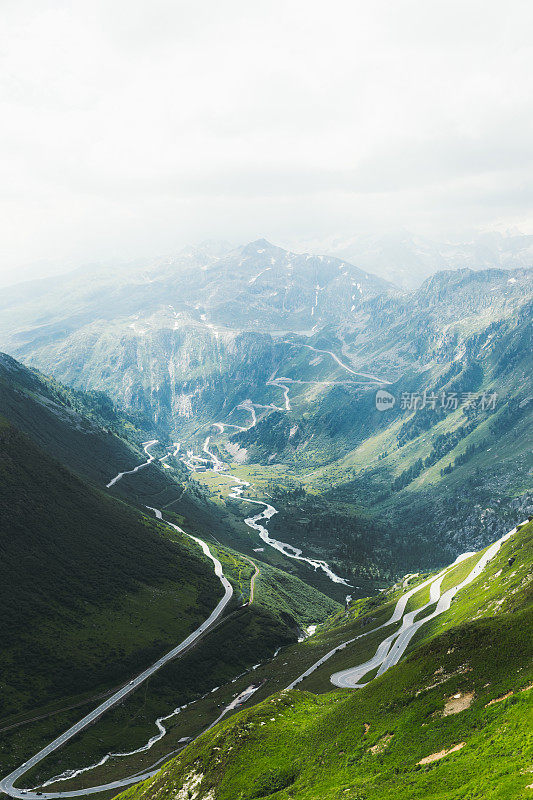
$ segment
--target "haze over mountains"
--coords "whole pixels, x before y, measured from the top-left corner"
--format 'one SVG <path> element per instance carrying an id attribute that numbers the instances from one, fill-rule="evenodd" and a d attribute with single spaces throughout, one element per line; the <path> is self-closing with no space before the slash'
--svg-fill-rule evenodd
<path id="1" fill-rule="evenodd" d="M 349 235 L 345 234 L 333 234 L 327 237 L 296 240 L 289 245 L 299 254 L 312 253 L 332 256 L 349 262 L 363 271 L 372 273 L 402 289 L 416 289 L 430 275 L 442 270 L 468 268 L 474 269 L 530 267 L 533 259 L 533 237 L 518 231 L 503 233 L 496 231 L 488 231 L 462 240 L 452 237 L 447 240 L 438 240 L 404 230 L 394 233 Z M 203 266 L 210 258 L 217 259 L 230 253 L 237 247 L 222 239 L 210 239 L 185 247 L 175 255 L 157 259 L 142 257 L 131 259 L 111 257 L 79 266 L 72 258 L 64 262 L 41 261 L 23 265 L 14 272 L 6 272 L 0 276 L 0 286 L 12 287 L 16 283 L 63 275 L 67 281 L 69 273 L 78 269 L 87 274 L 110 270 L 135 272 L 153 267 L 154 263 L 167 262 L 176 266 L 197 263 Z"/>
<path id="2" fill-rule="evenodd" d="M 532 416 L 530 399 L 532 271 L 526 268 L 446 270 L 428 278 L 418 289 L 407 293 L 339 258 L 290 253 L 262 239 L 223 254 L 215 243 L 151 265 L 86 275 L 82 272 L 6 290 L 0 304 L 0 348 L 81 391 L 105 391 L 120 408 L 141 418 L 145 427 L 166 442 L 188 439 L 186 447 L 199 456 L 205 435 L 226 426 L 214 447 L 231 460 L 260 465 L 267 482 L 291 480 L 321 497 L 322 509 L 314 511 L 305 530 L 289 527 L 291 543 L 299 546 L 303 535 L 319 556 L 332 551 L 343 569 L 354 570 L 353 541 L 369 542 L 360 532 L 355 504 L 363 504 L 374 525 L 384 516 L 392 523 L 410 508 L 414 531 L 409 554 L 398 534 L 386 557 L 375 532 L 373 561 L 386 571 L 399 559 L 407 568 L 424 550 L 427 559 L 483 543 L 483 536 L 501 531 L 508 521 L 500 501 L 510 493 L 516 509 L 528 502 L 521 486 L 528 469 L 528 447 L 518 430 L 526 430 Z M 327 542 L 318 535 L 321 515 L 338 514 L 342 498 L 349 499 Z M 375 408 L 375 391 L 386 387 L 396 402 L 385 415 Z M 402 396 L 434 395 L 433 407 L 418 408 L 401 401 Z M 475 484 L 468 512 L 458 488 L 466 477 Z M 311 494 L 294 513 L 307 517 Z M 455 394 L 456 407 L 444 405 L 442 395 Z M 288 524 L 281 515 L 270 522 L 273 529 Z M 491 407 L 480 398 L 497 396 Z"/>
<path id="3" fill-rule="evenodd" d="M 310 240 L 304 245 L 314 251 L 324 252 L 352 262 L 360 267 L 376 274 L 405 289 L 415 289 L 430 275 L 441 270 L 470 268 L 476 270 L 493 268 L 512 269 L 520 267 L 530 267 L 533 261 L 533 236 L 517 232 L 504 234 L 493 230 L 473 236 L 470 240 L 437 240 L 403 231 L 398 233 L 383 235 L 333 236 L 319 240 Z"/>
<path id="4" fill-rule="evenodd" d="M 444 269 L 408 291 L 336 255 L 295 254 L 261 239 L 231 250 L 215 241 L 171 259 L 66 275 L 9 287 L 0 298 L 0 398 L 1 543 L 10 578 L 2 584 L 4 654 L 1 666 L 7 743 L 4 756 L 11 769 L 79 718 L 78 706 L 104 701 L 123 682 L 127 692 L 107 710 L 95 733 L 84 725 L 68 747 L 20 770 L 43 788 L 78 788 L 78 766 L 86 786 L 130 784 L 241 703 L 266 701 L 249 717 L 203 739 L 210 764 L 221 747 L 228 765 L 254 759 L 246 730 L 265 727 L 264 736 L 284 741 L 282 713 L 264 719 L 263 708 L 281 704 L 298 727 L 302 710 L 312 728 L 323 724 L 321 700 L 280 699 L 276 692 L 294 684 L 319 693 L 330 689 L 329 674 L 371 659 L 394 603 L 413 585 L 413 604 L 404 605 L 398 631 L 409 630 L 418 611 L 435 606 L 418 574 L 445 567 L 445 578 L 423 576 L 435 589 L 460 587 L 476 556 L 448 567 L 459 554 L 488 547 L 531 513 L 532 348 L 533 274 L 532 267 Z M 491 674 L 500 694 L 527 691 L 522 626 L 530 613 L 527 577 L 531 562 L 531 527 L 504 548 L 505 557 L 478 579 L 478 593 L 460 594 L 461 604 L 442 609 L 444 631 L 429 617 L 424 627 L 431 652 L 414 637 L 407 666 L 376 680 L 389 699 L 391 714 L 383 716 L 372 682 L 362 701 L 334 704 L 322 747 L 323 783 L 308 775 L 288 743 L 289 763 L 278 755 L 248 771 L 248 789 L 223 768 L 208 768 L 195 744 L 159 778 L 129 793 L 136 800 L 185 792 L 203 799 L 243 797 L 289 796 L 300 780 L 314 788 L 302 800 L 341 791 L 337 755 L 329 753 L 332 725 L 347 739 L 355 733 L 340 721 L 342 714 L 378 716 L 370 757 L 386 752 L 391 730 L 408 728 L 395 685 L 398 675 L 414 698 L 436 687 L 426 683 L 453 651 L 445 626 L 461 624 L 462 658 L 473 674 L 462 682 L 462 667 L 448 667 L 458 693 L 486 697 L 485 663 L 495 647 L 512 647 L 515 681 L 506 676 L 503 661 L 491 659 Z M 210 630 L 151 677 L 142 697 L 130 679 L 182 641 L 217 608 L 222 589 L 191 534 L 215 552 L 234 594 Z M 432 721 L 430 756 L 475 737 L 479 702 L 463 726 L 443 731 Z M 366 762 L 353 774 L 372 798 Z M 313 646 L 296 642 L 325 623 Z M 417 740 L 410 746 L 419 766 L 427 751 Z M 503 607 L 501 626 L 482 622 Z M 425 718 L 425 701 L 413 701 L 418 717 Z M 28 731 L 23 713 L 41 721 Z M 494 723 L 511 721 L 504 706 Z M 11 782 L 2 787 L 19 798 Z M 500 766 L 492 778 L 501 786 Z"/>
<path id="5" fill-rule="evenodd" d="M 531 82 L 533 5 L 522 0 L 332 2 L 123 0 L 7 2 L 1 4 L 0 57 L 0 800 L 532 800 L 533 600 L 533 116 Z"/>

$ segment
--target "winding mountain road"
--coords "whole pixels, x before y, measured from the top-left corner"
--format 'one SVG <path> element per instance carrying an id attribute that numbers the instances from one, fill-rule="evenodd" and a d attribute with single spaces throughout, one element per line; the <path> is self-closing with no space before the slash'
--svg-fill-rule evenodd
<path id="1" fill-rule="evenodd" d="M 233 588 L 225 576 L 220 562 L 211 552 L 208 546 L 204 541 L 184 532 L 175 524 L 167 522 L 170 527 L 187 536 L 199 545 L 207 557 L 213 562 L 215 574 L 224 588 L 224 595 L 206 620 L 179 644 L 130 681 L 70 728 L 0 781 L 0 791 L 14 798 L 40 798 L 44 800 L 62 797 L 75 797 L 121 787 L 138 782 L 148 776 L 139 776 L 88 789 L 69 792 L 37 792 L 16 788 L 14 784 L 26 773 L 49 755 L 63 746 L 71 739 L 98 719 L 107 711 L 125 699 L 150 677 L 170 661 L 187 650 L 201 639 L 205 634 L 219 619 L 233 596 Z M 154 512 L 157 519 L 162 520 L 162 512 L 154 507 L 149 509 Z M 152 440 L 146 447 L 156 442 Z"/>
<path id="2" fill-rule="evenodd" d="M 266 528 L 261 522 L 269 520 L 274 514 L 278 513 L 277 509 L 269 503 L 243 496 L 243 490 L 252 484 L 226 472 L 230 468 L 210 448 L 210 435 L 203 442 L 202 451 L 207 458 L 195 454 L 192 449 L 187 450 L 187 456 L 180 459 L 192 473 L 199 467 L 204 471 L 210 462 L 214 472 L 225 472 L 237 484 L 230 493 L 230 497 L 265 507 L 260 513 L 244 520 L 246 525 L 258 533 L 263 542 L 281 553 L 288 558 L 309 564 L 315 570 L 322 570 L 332 582 L 352 586 L 346 580 L 336 574 L 325 560 L 304 556 L 302 549 L 271 537 Z M 227 426 L 244 432 L 254 427 L 258 421 L 257 409 L 265 409 L 269 411 L 292 411 L 289 395 L 289 383 L 332 385 L 336 382 L 318 381 L 300 381 L 283 377 L 276 377 L 275 371 L 266 382 L 266 386 L 274 386 L 283 392 L 284 406 L 280 407 L 273 403 L 267 404 L 254 403 L 250 398 L 239 403 L 234 410 L 241 410 L 249 413 L 251 417 L 250 425 L 246 427 L 225 422 L 218 422 L 207 423 L 222 434 Z M 307 348 L 315 352 L 328 355 L 341 367 L 353 375 L 367 378 L 382 384 L 391 383 L 374 375 L 357 372 L 342 362 L 335 353 L 302 343 L 283 341 L 284 344 Z M 152 440 L 143 444 L 149 459 L 129 472 L 120 473 L 107 484 L 108 488 L 112 486 L 126 474 L 130 474 L 151 463 L 155 458 L 148 453 L 148 448 L 158 441 Z M 176 450 L 158 460 L 165 462 L 171 455 L 177 456 L 180 445 L 175 443 Z M 163 462 L 164 468 L 169 466 Z"/>
<path id="3" fill-rule="evenodd" d="M 464 553 L 452 565 L 408 592 L 399 599 L 389 620 L 385 623 L 338 645 L 326 654 L 289 685 L 286 690 L 292 689 L 338 652 L 357 640 L 400 622 L 399 628 L 381 641 L 374 656 L 363 663 L 333 674 L 330 679 L 335 686 L 354 689 L 366 685 L 360 681 L 366 674 L 377 668 L 380 675 L 400 660 L 413 637 L 421 626 L 449 609 L 455 594 L 475 579 L 499 550 L 502 544 L 522 526 L 517 526 L 487 549 L 464 580 L 441 594 L 442 581 L 452 567 L 474 554 Z M 197 643 L 220 618 L 232 597 L 233 589 L 223 572 L 222 566 L 204 541 L 186 533 L 174 523 L 166 522 L 169 526 L 193 540 L 213 563 L 215 574 L 224 588 L 224 595 L 206 620 L 179 644 L 109 697 L 83 718 L 0 781 L 0 791 L 19 800 L 54 800 L 58 798 L 72 798 L 122 788 L 139 782 L 155 774 L 157 770 L 86 789 L 46 792 L 16 788 L 15 784 L 31 769 L 101 717 L 104 713 L 124 700 L 159 669 Z M 237 483 L 231 494 L 233 498 L 264 506 L 260 513 L 245 520 L 246 525 L 258 532 L 261 539 L 288 557 L 307 562 L 316 569 L 322 569 L 334 583 L 349 584 L 333 572 L 325 561 L 304 557 L 300 549 L 272 538 L 262 523 L 278 512 L 271 504 L 242 496 L 244 488 L 250 484 L 234 476 L 229 476 Z M 369 374 L 356 372 L 341 361 L 333 352 L 298 343 L 286 342 L 292 345 L 304 347 L 330 356 L 344 369 L 354 375 L 363 377 L 385 384 L 390 382 Z M 150 440 L 142 444 L 148 460 L 131 470 L 119 473 L 106 485 L 110 488 L 126 475 L 135 473 L 156 460 L 148 451 L 158 440 Z M 408 599 L 426 586 L 430 586 L 430 599 L 423 607 L 406 613 Z M 209 448 L 211 440 L 208 436 L 202 449 L 217 473 L 228 468 Z M 272 378 L 268 383 L 284 390 L 285 410 L 290 411 L 289 387 L 281 382 L 284 378 Z M 253 402 L 248 400 L 238 406 L 252 415 L 252 427 L 257 420 Z M 159 732 L 164 736 L 162 722 L 180 710 L 176 709 L 172 714 L 158 719 Z M 164 462 L 170 455 L 177 456 L 180 448 L 179 443 L 174 443 L 175 451 L 159 460 Z M 207 461 L 190 453 L 189 463 L 192 470 L 194 461 Z M 256 571 L 251 580 L 250 604 L 253 601 Z M 149 507 L 159 521 L 163 519 L 160 509 Z M 419 616 L 435 604 L 435 609 L 426 616 Z M 213 423 L 222 432 L 226 423 Z M 67 779 L 74 776 L 70 775 L 59 779 Z"/>
<path id="4" fill-rule="evenodd" d="M 467 553 L 460 555 L 453 564 L 407 592 L 399 599 L 388 621 L 377 627 L 337 645 L 286 687 L 285 692 L 294 688 L 336 653 L 355 641 L 401 621 L 399 629 L 386 637 L 381 641 L 374 656 L 361 664 L 333 674 L 329 680 L 337 687 L 355 689 L 367 685 L 359 681 L 378 666 L 378 676 L 398 663 L 416 632 L 421 626 L 448 610 L 455 595 L 479 576 L 504 543 L 527 522 L 522 522 L 503 536 L 483 553 L 468 574 L 462 581 L 441 594 L 442 581 L 452 568 L 475 554 Z M 194 536 L 185 534 L 201 546 L 203 551 L 215 564 L 215 573 L 225 588 L 225 594 L 209 617 L 191 634 L 176 647 L 110 697 L 77 723 L 10 774 L 0 781 L 0 790 L 15 798 L 42 798 L 48 800 L 65 797 L 76 797 L 124 787 L 141 781 L 156 774 L 156 770 L 90 788 L 61 792 L 39 792 L 15 788 L 14 783 L 33 767 L 95 721 L 106 711 L 124 699 L 148 678 L 170 660 L 188 648 L 202 636 L 218 619 L 231 598 L 233 590 L 223 573 L 222 565 L 211 553 L 206 543 Z M 424 606 L 406 613 L 407 601 L 426 586 L 430 587 L 429 600 Z M 416 618 L 436 602 L 436 608 L 429 615 Z M 147 507 L 155 513 L 157 519 L 162 520 L 162 513 L 159 509 Z M 180 710 L 176 709 L 169 715 L 156 721 L 160 723 Z M 57 776 L 57 780 L 72 778 L 73 774 Z M 184 533 L 176 524 L 166 522 L 177 531 Z M 162 725 L 157 725 L 162 736 L 165 732 Z M 251 600 L 253 596 L 253 582 L 257 573 L 252 578 Z M 148 749 L 151 741 L 140 749 Z M 75 772 L 80 774 L 84 769 Z M 159 734 L 153 740 L 158 740 Z"/>
<path id="5" fill-rule="evenodd" d="M 273 375 L 267 382 L 266 386 L 275 386 L 278 388 L 282 389 L 284 396 L 284 409 L 280 409 L 280 408 L 276 406 L 272 406 L 274 409 L 281 410 L 291 411 L 291 408 L 289 396 L 289 387 L 282 382 L 288 379 L 281 377 L 278 378 Z"/>
<path id="6" fill-rule="evenodd" d="M 106 488 L 110 488 L 123 478 L 126 475 L 133 474 L 152 463 L 155 459 L 155 456 L 153 456 L 148 452 L 149 448 L 158 443 L 158 440 L 153 439 L 146 442 L 142 443 L 144 451 L 148 457 L 147 461 L 140 464 L 133 469 L 128 471 L 120 472 L 106 485 Z"/>
<path id="7" fill-rule="evenodd" d="M 346 580 L 336 574 L 325 560 L 304 556 L 302 549 L 276 539 L 271 536 L 262 521 L 267 521 L 279 511 L 271 504 L 244 496 L 243 491 L 252 484 L 227 472 L 229 468 L 216 454 L 209 450 L 210 437 L 206 438 L 202 451 L 211 459 L 213 471 L 227 473 L 228 477 L 235 481 L 236 485 L 229 494 L 231 498 L 263 506 L 263 510 L 258 514 L 244 519 L 245 524 L 258 533 L 263 542 L 289 558 L 307 563 L 315 570 L 322 570 L 332 582 L 352 586 Z M 242 431 L 249 430 L 257 424 L 258 420 L 256 409 L 264 409 L 290 412 L 289 384 L 294 383 L 328 385 L 332 385 L 336 382 L 320 381 L 301 381 L 284 377 L 276 377 L 276 370 L 266 382 L 266 386 L 275 386 L 283 391 L 284 407 L 281 408 L 272 403 L 268 405 L 254 403 L 251 399 L 247 399 L 238 404 L 234 410 L 246 410 L 251 416 L 251 423 L 247 428 L 222 422 L 211 423 L 211 427 L 223 434 L 225 427 L 233 427 Z M 328 355 L 342 368 L 353 375 L 370 379 L 382 384 L 391 383 L 377 376 L 355 371 L 340 360 L 336 354 L 330 351 L 319 349 L 307 344 L 290 342 L 283 340 L 284 344 L 307 348 L 315 352 Z M 194 455 L 189 450 L 189 459 L 184 462 L 189 469 L 194 470 L 195 463 L 205 464 L 205 459 Z"/>
<path id="8" fill-rule="evenodd" d="M 42 792 L 43 788 L 64 781 L 70 781 L 79 776 L 89 772 L 108 763 L 111 759 L 126 758 L 148 751 L 167 734 L 166 722 L 180 714 L 199 701 L 191 701 L 190 703 L 176 708 L 169 713 L 159 717 L 154 721 L 158 732 L 150 737 L 145 744 L 133 750 L 112 752 L 108 753 L 99 760 L 85 767 L 74 769 L 69 769 L 49 779 L 33 789 L 21 792 L 26 798 L 30 797 L 39 790 L 39 797 L 45 797 L 50 795 Z M 247 701 L 260 686 L 254 684 L 237 696 L 203 732 L 210 729 L 216 724 L 231 710 Z M 258 566 L 253 560 L 246 556 L 241 554 L 244 559 L 255 569 L 250 580 L 250 594 L 248 602 L 244 605 L 252 605 L 254 601 L 256 579 L 260 573 Z M 157 519 L 163 520 L 161 510 L 152 507 L 146 507 L 155 513 Z M 181 748 L 166 755 L 153 765 L 154 767 L 184 747 L 185 742 Z M 120 786 L 128 786 L 131 782 L 129 776 L 120 782 Z M 176 530 L 183 533 L 179 527 L 172 523 L 167 523 Z M 143 773 L 143 779 L 156 773 L 154 772 Z M 58 792 L 55 796 L 68 796 L 67 793 Z M 117 788 L 107 784 L 98 788 Z M 137 775 L 130 777 L 135 777 L 138 782 L 141 778 Z M 83 792 L 78 792 L 74 794 L 83 794 Z M 196 541 L 201 541 L 191 536 Z"/>
<path id="9" fill-rule="evenodd" d="M 228 495 L 233 499 L 238 500 L 265 507 L 259 514 L 245 518 L 244 522 L 248 527 L 257 532 L 264 543 L 277 550 L 288 558 L 309 564 L 315 570 L 322 570 L 332 582 L 351 586 L 346 580 L 336 574 L 325 560 L 317 559 L 302 555 L 302 549 L 276 539 L 271 536 L 265 526 L 260 523 L 268 520 L 278 512 L 276 508 L 267 502 L 247 497 L 243 493 L 245 488 L 252 485 L 228 472 L 229 466 L 210 450 L 210 435 L 205 439 L 202 450 L 208 459 L 193 455 L 192 451 L 188 451 L 188 460 L 182 459 L 185 465 L 193 472 L 197 463 L 205 464 L 209 459 L 212 464 L 212 470 L 217 473 L 224 473 L 236 484 Z M 257 424 L 257 416 L 255 408 L 263 408 L 271 410 L 284 410 L 272 404 L 268 405 L 257 404 L 248 399 L 239 404 L 235 408 L 249 412 L 251 416 L 251 425 L 247 428 L 242 428 L 238 426 L 240 430 L 249 430 Z M 291 411 L 288 393 L 290 388 L 279 381 L 288 380 L 284 378 L 276 379 L 273 375 L 266 385 L 272 385 L 284 390 L 285 410 Z M 227 423 L 215 422 L 210 425 L 222 434 Z"/>
<path id="10" fill-rule="evenodd" d="M 385 380 L 377 376 L 367 373 L 359 372 L 354 370 L 343 362 L 334 352 L 327 350 L 317 348 L 308 344 L 283 340 L 283 343 L 290 345 L 309 349 L 317 353 L 328 355 L 342 368 L 353 375 L 367 378 L 382 384 L 391 384 L 391 381 Z"/>
<path id="11" fill-rule="evenodd" d="M 330 681 L 337 687 L 351 689 L 362 688 L 366 683 L 359 682 L 365 675 L 377 668 L 377 677 L 399 662 L 413 637 L 421 626 L 448 610 L 456 593 L 473 581 L 482 571 L 499 550 L 502 544 L 518 531 L 525 522 L 518 525 L 495 542 L 482 554 L 466 577 L 458 584 L 449 589 L 441 595 L 441 585 L 444 578 L 451 569 L 475 554 L 467 553 L 460 555 L 453 564 L 403 595 L 399 599 L 389 620 L 383 624 L 338 645 L 323 656 L 287 686 L 286 691 L 294 688 L 334 655 L 356 641 L 401 621 L 399 629 L 383 639 L 380 643 L 373 657 L 358 665 L 331 675 Z M 430 585 L 430 599 L 424 606 L 409 612 L 405 612 L 408 600 L 415 594 Z M 435 611 L 416 620 L 415 618 L 436 603 Z"/>

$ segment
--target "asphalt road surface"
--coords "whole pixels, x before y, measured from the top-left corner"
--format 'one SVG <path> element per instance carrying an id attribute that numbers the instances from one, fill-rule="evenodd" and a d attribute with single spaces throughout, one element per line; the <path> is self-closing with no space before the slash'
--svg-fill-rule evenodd
<path id="1" fill-rule="evenodd" d="M 440 591 L 443 578 L 450 569 L 475 554 L 467 553 L 460 555 L 452 565 L 403 595 L 398 601 L 389 620 L 385 623 L 338 645 L 316 662 L 288 686 L 286 690 L 294 688 L 335 654 L 359 639 L 367 636 L 401 621 L 400 627 L 381 641 L 374 656 L 365 662 L 351 668 L 333 674 L 329 680 L 337 687 L 355 689 L 364 686 L 360 681 L 368 673 L 378 667 L 377 675 L 380 675 L 400 660 L 413 637 L 419 628 L 427 622 L 448 610 L 456 593 L 474 580 L 483 570 L 489 561 L 496 555 L 502 544 L 526 523 L 522 522 L 492 545 L 480 557 L 465 579 L 442 594 Z M 405 612 L 408 601 L 417 591 L 430 585 L 430 600 L 424 606 L 413 611 Z M 436 603 L 436 607 L 431 614 L 415 619 L 427 609 Z"/>
<path id="2" fill-rule="evenodd" d="M 232 586 L 224 575 L 220 561 L 213 556 L 207 544 L 196 537 L 185 534 L 199 544 L 203 551 L 213 561 L 215 573 L 224 587 L 224 595 L 208 618 L 194 631 L 179 644 L 130 681 L 70 728 L 0 781 L 0 791 L 14 798 L 42 798 L 75 797 L 121 787 L 138 782 L 149 776 L 137 776 L 101 786 L 70 792 L 43 792 L 39 794 L 23 789 L 16 788 L 14 784 L 33 767 L 59 748 L 98 719 L 108 710 L 122 701 L 132 693 L 143 683 L 167 663 L 188 649 L 202 637 L 217 621 L 221 617 L 233 594 Z M 151 508 L 158 519 L 162 519 L 161 510 Z M 172 523 L 167 523 L 176 530 L 183 533 L 180 528 Z"/>

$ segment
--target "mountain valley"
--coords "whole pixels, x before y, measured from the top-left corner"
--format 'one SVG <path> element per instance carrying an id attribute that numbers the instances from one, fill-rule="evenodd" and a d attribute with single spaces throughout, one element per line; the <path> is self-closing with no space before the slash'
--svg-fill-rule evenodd
<path id="1" fill-rule="evenodd" d="M 0 800 L 533 800 L 533 111 L 531 85 L 533 4 L 520 0 L 473 2 L 226 2 L 10 0 L 1 3 L 0 58 Z"/>
<path id="2" fill-rule="evenodd" d="M 519 797 L 526 771 L 522 740 L 529 677 L 527 631 L 530 624 L 531 523 L 514 528 L 531 514 L 531 313 L 533 305 L 531 269 L 462 269 L 437 273 L 410 292 L 338 258 L 295 254 L 260 240 L 227 252 L 199 248 L 155 264 L 69 275 L 7 289 L 0 303 L 0 486 L 2 553 L 8 579 L 2 586 L 2 775 L 16 776 L 0 784 L 9 796 L 81 797 L 90 789 L 106 800 L 132 783 L 124 798 L 178 797 L 211 800 L 263 797 L 372 799 L 379 796 L 456 798 L 475 758 L 485 758 L 495 741 L 503 754 L 484 778 L 469 783 L 470 798 Z M 366 663 L 388 646 L 393 660 L 368 668 L 363 689 L 334 688 L 330 678 Z M 456 716 L 441 711 L 456 696 L 476 698 Z M 473 568 L 498 541 L 495 552 L 477 572 Z M 498 654 L 513 651 L 511 671 Z M 408 731 L 428 728 L 425 742 Z M 507 779 L 502 759 L 512 763 L 513 778 Z M 300 754 L 290 744 L 295 735 L 303 742 Z M 513 729 L 508 743 L 495 731 Z M 490 658 L 489 684 L 481 683 Z"/>

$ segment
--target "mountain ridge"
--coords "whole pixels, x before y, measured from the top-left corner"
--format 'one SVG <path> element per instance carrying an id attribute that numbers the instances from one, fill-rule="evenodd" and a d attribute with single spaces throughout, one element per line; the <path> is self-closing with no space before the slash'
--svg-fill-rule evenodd
<path id="1" fill-rule="evenodd" d="M 510 538 L 474 582 L 458 594 L 451 610 L 418 637 L 403 660 L 380 676 L 355 691 L 326 691 L 326 677 L 336 666 L 329 661 L 296 689 L 275 694 L 202 735 L 152 777 L 121 794 L 125 800 L 190 796 L 199 800 L 244 800 L 263 797 L 306 799 L 351 797 L 367 800 L 382 798 L 460 798 L 467 790 L 472 800 L 515 799 L 528 796 L 528 767 L 527 722 L 531 704 L 531 651 L 526 632 L 531 624 L 531 568 L 533 524 L 528 523 Z M 380 618 L 379 600 L 369 608 L 359 605 L 353 623 L 359 631 Z M 364 646 L 355 643 L 338 655 L 344 662 L 363 658 Z M 394 586 L 390 594 L 397 597 L 420 581 L 420 576 L 406 576 L 403 587 Z M 340 631 L 347 622 L 340 614 L 336 621 Z"/>

